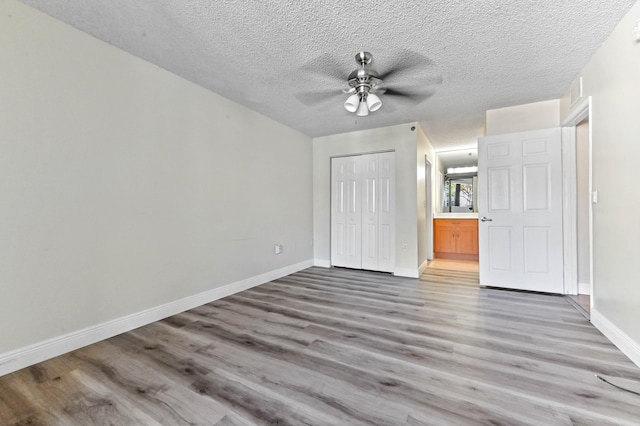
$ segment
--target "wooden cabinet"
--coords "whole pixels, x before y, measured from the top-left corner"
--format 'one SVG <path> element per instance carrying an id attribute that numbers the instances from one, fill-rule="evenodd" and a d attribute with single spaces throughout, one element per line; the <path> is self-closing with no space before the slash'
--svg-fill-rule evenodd
<path id="1" fill-rule="evenodd" d="M 435 258 L 439 258 L 463 260 L 478 260 L 478 223 L 477 219 L 434 219 L 434 254 Z"/>

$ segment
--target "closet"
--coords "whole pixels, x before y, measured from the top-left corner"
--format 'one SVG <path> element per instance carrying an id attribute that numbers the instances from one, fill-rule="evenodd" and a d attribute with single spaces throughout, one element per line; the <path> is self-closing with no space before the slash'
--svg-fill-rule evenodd
<path id="1" fill-rule="evenodd" d="M 332 158 L 331 163 L 331 265 L 335 266 L 389 272 L 394 272 L 395 262 L 395 152 L 390 152 Z"/>

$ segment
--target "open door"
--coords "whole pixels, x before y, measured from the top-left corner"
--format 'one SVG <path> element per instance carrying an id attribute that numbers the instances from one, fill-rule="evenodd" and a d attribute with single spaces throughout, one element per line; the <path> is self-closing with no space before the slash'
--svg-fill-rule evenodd
<path id="1" fill-rule="evenodd" d="M 564 293 L 563 268 L 562 175 L 561 128 L 501 135 L 479 138 L 478 146 L 480 285 L 557 293 Z"/>

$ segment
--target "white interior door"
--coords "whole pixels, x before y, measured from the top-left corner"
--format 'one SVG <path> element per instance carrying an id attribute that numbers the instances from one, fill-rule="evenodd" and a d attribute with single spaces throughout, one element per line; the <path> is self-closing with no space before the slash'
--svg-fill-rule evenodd
<path id="1" fill-rule="evenodd" d="M 395 177 L 395 154 L 392 152 L 337 158 L 332 159 L 331 216 L 331 265 L 351 268 L 393 272 L 395 265 L 395 233 L 395 208 L 394 199 Z"/>
<path id="2" fill-rule="evenodd" d="M 557 293 L 564 293 L 563 274 L 561 132 L 560 128 L 479 138 L 478 147 L 479 212 L 480 278 L 481 285 Z"/>

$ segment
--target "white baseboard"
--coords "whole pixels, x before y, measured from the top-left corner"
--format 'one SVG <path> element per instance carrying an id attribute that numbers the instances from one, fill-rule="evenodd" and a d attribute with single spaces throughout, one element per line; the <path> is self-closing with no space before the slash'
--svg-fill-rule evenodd
<path id="1" fill-rule="evenodd" d="M 428 265 L 429 260 L 426 260 L 420 265 L 419 270 L 419 275 L 421 275 L 427 267 Z"/>
<path id="2" fill-rule="evenodd" d="M 117 335 L 222 298 L 268 282 L 313 266 L 314 261 L 308 260 L 276 270 L 271 271 L 194 295 L 136 313 L 41 342 L 0 355 L 0 376 L 7 374 L 60 355 Z"/>
<path id="3" fill-rule="evenodd" d="M 411 278 L 419 278 L 420 274 L 421 273 L 417 270 L 419 269 L 405 268 L 397 268 L 393 271 L 395 276 L 399 276 Z"/>
<path id="4" fill-rule="evenodd" d="M 591 287 L 590 283 L 578 283 L 578 294 L 590 295 L 591 293 Z"/>
<path id="5" fill-rule="evenodd" d="M 326 268 L 331 268 L 331 264 L 330 260 L 320 259 L 314 259 L 314 266 Z"/>
<path id="6" fill-rule="evenodd" d="M 426 267 L 427 262 L 425 260 L 424 268 L 421 266 L 422 269 L 418 270 L 407 268 L 396 268 L 393 273 L 395 276 L 399 276 L 413 278 L 419 278 L 420 274 Z M 326 268 L 331 268 L 331 262 L 328 260 L 318 259 L 314 259 L 314 266 Z"/>
<path id="7" fill-rule="evenodd" d="M 633 362 L 640 368 L 640 343 L 636 342 L 629 336 L 621 330 L 595 309 L 592 309 L 590 315 L 591 322 L 600 331 Z"/>

